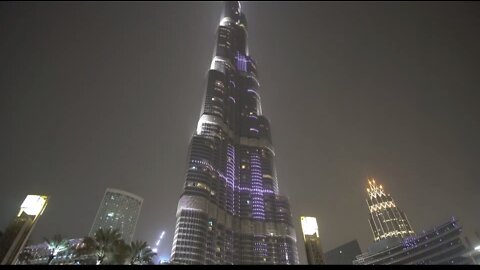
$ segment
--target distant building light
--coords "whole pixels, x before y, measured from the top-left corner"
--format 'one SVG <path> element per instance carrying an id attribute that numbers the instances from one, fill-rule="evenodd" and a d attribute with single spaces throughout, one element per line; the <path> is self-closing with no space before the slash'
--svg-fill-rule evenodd
<path id="1" fill-rule="evenodd" d="M 319 237 L 318 232 L 318 227 L 317 222 L 315 217 L 306 217 L 302 216 L 301 219 L 302 230 L 304 234 L 304 238 L 306 234 L 307 235 L 316 235 L 316 237 Z"/>
<path id="2" fill-rule="evenodd" d="M 480 246 L 476 246 L 475 249 L 475 250 L 480 251 Z"/>

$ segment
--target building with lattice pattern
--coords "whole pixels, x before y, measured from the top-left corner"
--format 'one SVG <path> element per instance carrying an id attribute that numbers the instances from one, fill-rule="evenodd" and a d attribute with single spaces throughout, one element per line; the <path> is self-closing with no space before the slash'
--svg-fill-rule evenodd
<path id="1" fill-rule="evenodd" d="M 368 181 L 369 187 L 367 188 L 368 198 L 366 199 L 370 214 L 369 221 L 375 242 L 383 239 L 400 237 L 401 238 L 413 235 L 415 234 L 404 212 L 399 209 L 390 194 L 386 194 L 382 186 L 383 185 L 377 185 L 374 179 L 370 178 Z"/>

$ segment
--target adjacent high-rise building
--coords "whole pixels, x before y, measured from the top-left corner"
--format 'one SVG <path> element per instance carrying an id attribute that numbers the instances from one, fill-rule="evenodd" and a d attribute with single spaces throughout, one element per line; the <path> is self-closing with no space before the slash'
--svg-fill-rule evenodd
<path id="1" fill-rule="evenodd" d="M 135 229 L 140 213 L 141 207 L 143 202 L 143 198 L 129 192 L 111 188 L 107 188 L 102 201 L 98 210 L 92 227 L 89 234 L 90 236 L 94 236 L 98 229 L 118 229 L 126 243 L 130 243 L 133 239 Z"/>
<path id="2" fill-rule="evenodd" d="M 318 231 L 318 226 L 317 221 L 315 217 L 307 217 L 301 216 L 301 223 L 304 240 L 306 251 L 307 260 L 309 265 L 320 265 L 325 264 L 325 261 L 323 252 Z"/>
<path id="3" fill-rule="evenodd" d="M 286 197 L 280 195 L 273 159 L 275 154 L 271 139 L 269 121 L 262 114 L 256 63 L 248 53 L 247 42 L 247 23 L 239 2 L 226 2 L 223 16 L 218 27 L 216 44 L 214 55 L 208 75 L 205 97 L 197 127 L 190 144 L 184 189 L 179 201 L 176 215 L 177 219 L 171 257 L 172 263 L 191 264 L 298 264 L 295 231 L 292 222 L 289 203 Z"/>
<path id="4" fill-rule="evenodd" d="M 7 228 L 0 240 L 0 265 L 8 265 L 16 263 L 18 256 L 23 249 L 40 216 L 45 209 L 48 201 L 48 197 L 41 195 L 28 195 L 21 205 L 20 210 L 17 216 Z"/>
<path id="5" fill-rule="evenodd" d="M 414 233 L 405 214 L 397 206 L 390 194 L 386 194 L 381 184 L 378 187 L 373 177 L 368 180 L 369 187 L 367 188 L 368 198 L 366 199 L 370 214 L 369 221 L 375 242 L 388 238 L 395 238 L 399 237 L 402 238 L 407 236 L 414 235 Z"/>
<path id="6" fill-rule="evenodd" d="M 352 265 L 357 256 L 362 254 L 359 244 L 357 240 L 353 240 L 351 241 L 331 250 L 325 252 L 325 264 L 334 265 Z"/>

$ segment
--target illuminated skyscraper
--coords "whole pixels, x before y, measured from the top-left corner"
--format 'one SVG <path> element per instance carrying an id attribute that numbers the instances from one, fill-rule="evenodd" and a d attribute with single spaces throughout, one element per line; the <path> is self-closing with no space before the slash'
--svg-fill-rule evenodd
<path id="1" fill-rule="evenodd" d="M 286 197 L 280 196 L 273 159 L 275 155 L 271 140 L 269 121 L 262 114 L 256 65 L 254 59 L 248 55 L 247 40 L 247 23 L 239 2 L 226 2 L 224 13 L 218 28 L 216 46 L 208 77 L 204 102 L 196 131 L 191 141 L 184 190 L 179 201 L 176 215 L 177 219 L 171 257 L 172 263 L 193 264 L 298 264 L 295 231 L 292 222 L 289 203 Z"/>
<path id="2" fill-rule="evenodd" d="M 126 243 L 130 243 L 133 239 L 137 222 L 139 217 L 143 199 L 136 195 L 125 191 L 109 188 L 106 191 L 97 213 L 92 227 L 89 234 L 90 236 L 94 236 L 97 230 L 102 228 L 105 229 L 109 228 L 114 229 L 118 229 Z"/>
<path id="3" fill-rule="evenodd" d="M 301 221 L 302 229 L 306 251 L 307 259 L 309 265 L 320 265 L 325 264 L 323 250 L 321 246 L 320 238 L 318 232 L 318 225 L 315 217 L 306 217 L 302 216 Z"/>
<path id="4" fill-rule="evenodd" d="M 14 264 L 27 241 L 39 217 L 45 209 L 47 204 L 48 198 L 47 196 L 35 195 L 28 195 L 21 206 L 18 215 L 8 227 L 0 240 L 0 265 L 7 265 Z"/>
<path id="5" fill-rule="evenodd" d="M 395 238 L 399 237 L 402 238 L 414 235 L 414 232 L 409 223 L 405 214 L 398 208 L 390 194 L 387 195 L 384 191 L 382 185 L 377 186 L 374 179 L 368 179 L 369 187 L 367 189 L 368 197 L 366 201 L 369 208 L 370 214 L 369 221 L 375 241 L 377 241 L 388 238 Z"/>

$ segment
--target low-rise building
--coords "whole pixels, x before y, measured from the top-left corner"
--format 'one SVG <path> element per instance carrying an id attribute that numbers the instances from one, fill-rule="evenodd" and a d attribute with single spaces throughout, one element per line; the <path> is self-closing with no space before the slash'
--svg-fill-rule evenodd
<path id="1" fill-rule="evenodd" d="M 472 260 L 464 255 L 469 251 L 462 241 L 461 236 L 462 228 L 458 223 L 456 219 L 452 217 L 449 221 L 428 231 L 416 235 L 403 238 L 392 238 L 379 241 L 370 247 L 368 252 L 357 256 L 353 263 L 356 265 L 388 265 L 392 264 L 407 265 L 440 265 L 447 264 L 454 265 L 473 264 Z"/>

